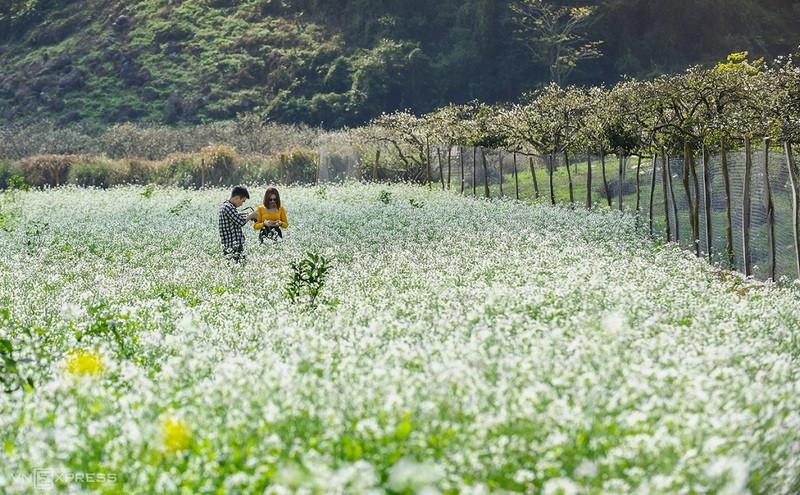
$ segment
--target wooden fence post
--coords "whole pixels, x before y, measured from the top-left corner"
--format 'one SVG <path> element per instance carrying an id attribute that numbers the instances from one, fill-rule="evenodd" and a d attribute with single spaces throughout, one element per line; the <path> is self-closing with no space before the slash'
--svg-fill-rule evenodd
<path id="1" fill-rule="evenodd" d="M 733 269 L 735 265 L 734 242 L 733 238 L 732 217 L 732 200 L 729 169 L 727 157 L 727 145 L 723 136 L 721 142 L 721 167 L 725 192 L 726 202 L 726 256 L 729 268 Z"/>
<path id="2" fill-rule="evenodd" d="M 763 138 L 764 152 L 764 157 L 763 164 L 765 187 L 765 200 L 767 212 L 767 229 L 768 251 L 768 278 L 772 281 L 776 281 L 776 252 L 775 243 L 774 220 L 774 206 L 769 178 L 769 138 Z"/>
<path id="3" fill-rule="evenodd" d="M 784 142 L 784 149 L 786 156 L 786 161 L 789 168 L 790 176 L 790 180 L 792 191 L 792 215 L 793 237 L 795 248 L 795 268 L 799 279 L 800 277 L 800 186 L 800 178 L 792 152 L 792 147 L 790 142 Z"/>
<path id="4" fill-rule="evenodd" d="M 654 153 L 652 164 L 652 170 L 650 190 L 649 207 L 649 233 L 652 238 L 653 235 L 653 228 L 654 206 L 654 200 L 656 180 L 657 165 L 658 153 Z"/>
<path id="5" fill-rule="evenodd" d="M 539 188 L 534 165 L 534 160 L 531 155 L 529 158 L 529 165 L 533 184 L 534 190 L 535 199 L 538 199 L 540 195 Z"/>
<path id="6" fill-rule="evenodd" d="M 591 153 L 587 151 L 587 183 L 586 204 L 586 208 L 591 210 L 592 204 L 592 174 Z"/>
<path id="7" fill-rule="evenodd" d="M 752 276 L 752 262 L 750 252 L 750 226 L 751 204 L 750 194 L 752 161 L 751 152 L 751 145 L 750 138 L 746 137 L 744 141 L 745 147 L 745 160 L 744 181 L 742 203 L 743 208 L 742 221 L 743 266 L 744 272 L 747 277 Z"/>
<path id="8" fill-rule="evenodd" d="M 708 150 L 703 143 L 702 150 L 703 172 L 703 184 L 705 213 L 704 217 L 705 221 L 706 237 L 706 249 L 708 260 L 712 260 L 713 241 L 712 237 L 711 196 L 711 183 L 709 169 L 709 161 Z"/>

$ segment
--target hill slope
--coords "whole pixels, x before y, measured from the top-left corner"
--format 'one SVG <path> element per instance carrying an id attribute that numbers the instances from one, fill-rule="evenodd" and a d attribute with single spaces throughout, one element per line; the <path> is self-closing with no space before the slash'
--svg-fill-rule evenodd
<path id="1" fill-rule="evenodd" d="M 142 0 L 7 0 L 0 8 L 0 116 L 11 121 L 52 117 L 64 123 L 81 120 L 95 123 L 137 120 L 177 123 L 230 118 L 239 112 L 259 111 L 276 120 L 336 126 L 358 124 L 383 111 L 406 107 L 423 112 L 443 103 L 477 98 L 488 101 L 512 99 L 546 79 L 547 69 L 535 63 L 513 33 L 508 0 L 444 0 L 438 3 L 420 0 L 347 0 L 340 2 L 313 0 L 202 0 L 198 1 Z M 586 63 L 573 77 L 576 82 L 612 81 L 623 73 L 646 76 L 664 71 L 679 70 L 688 64 L 718 60 L 730 52 L 748 49 L 759 55 L 773 56 L 790 51 L 800 40 L 798 11 L 793 2 L 770 0 L 648 2 L 643 0 L 602 0 L 589 36 L 604 41 L 604 58 Z"/>

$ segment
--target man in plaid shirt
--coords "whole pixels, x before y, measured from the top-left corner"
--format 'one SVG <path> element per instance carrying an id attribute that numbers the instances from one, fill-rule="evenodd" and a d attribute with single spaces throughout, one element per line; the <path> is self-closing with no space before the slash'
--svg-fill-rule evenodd
<path id="1" fill-rule="evenodd" d="M 253 211 L 249 216 L 245 213 L 241 213 L 236 209 L 242 206 L 249 197 L 247 189 L 241 186 L 235 186 L 232 191 L 231 196 L 228 200 L 224 201 L 219 210 L 219 218 L 218 220 L 220 236 L 223 247 L 223 253 L 233 261 L 238 262 L 243 258 L 244 244 L 244 236 L 242 228 L 248 221 L 256 219 L 257 215 Z"/>

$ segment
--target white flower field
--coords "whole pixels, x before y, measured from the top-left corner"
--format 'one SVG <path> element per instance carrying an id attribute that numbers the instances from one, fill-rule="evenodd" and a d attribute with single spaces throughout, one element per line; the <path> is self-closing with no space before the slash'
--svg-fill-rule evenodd
<path id="1" fill-rule="evenodd" d="M 15 193 L 4 201 L 5 230 L 0 232 L 0 334 L 4 360 L 0 398 L 0 493 L 149 493 L 546 494 L 800 494 L 800 288 L 767 286 L 716 270 L 677 247 L 649 241 L 633 215 L 524 204 L 506 200 L 482 201 L 418 187 L 350 184 L 325 188 L 281 188 L 291 227 L 283 243 L 258 245 L 256 231 L 247 226 L 246 263 L 230 266 L 221 255 L 215 215 L 228 189 L 194 191 L 126 186 L 105 191 L 74 188 Z M 286 297 L 293 266 L 308 253 L 325 256 L 330 267 L 316 302 Z M 251 190 L 255 208 L 264 190 Z"/>

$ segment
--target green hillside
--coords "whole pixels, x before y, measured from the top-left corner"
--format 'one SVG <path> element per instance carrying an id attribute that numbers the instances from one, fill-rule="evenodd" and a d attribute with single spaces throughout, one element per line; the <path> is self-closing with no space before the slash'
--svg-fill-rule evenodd
<path id="1" fill-rule="evenodd" d="M 486 101 L 509 100 L 547 80 L 547 68 L 537 63 L 514 33 L 508 0 L 425 1 L 419 0 L 347 0 L 336 2 L 316 0 L 139 0 L 4 0 L 0 7 L 0 118 L 17 123 L 47 117 L 61 123 L 80 121 L 96 124 L 124 121 L 152 121 L 174 124 L 226 119 L 243 112 L 257 112 L 280 122 L 302 122 L 329 127 L 359 124 L 384 111 L 407 108 L 423 113 L 446 102 L 476 98 Z M 647 2 L 642 0 L 602 0 L 587 36 L 602 41 L 603 58 L 584 63 L 573 75 L 573 83 L 611 82 L 624 74 L 644 77 L 722 58 L 728 52 L 748 49 L 756 55 L 774 56 L 791 51 L 800 41 L 797 3 L 769 0 Z"/>

